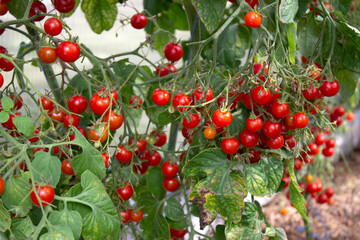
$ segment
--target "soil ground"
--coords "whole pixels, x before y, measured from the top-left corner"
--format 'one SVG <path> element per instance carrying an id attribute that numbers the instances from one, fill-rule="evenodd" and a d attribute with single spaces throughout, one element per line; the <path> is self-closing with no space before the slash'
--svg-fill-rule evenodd
<path id="1" fill-rule="evenodd" d="M 313 239 L 350 240 L 360 239 L 360 187 L 360 151 L 356 151 L 353 157 L 348 157 L 347 161 L 349 168 L 347 168 L 345 162 L 336 162 L 333 182 L 330 186 L 334 187 L 335 193 L 333 197 L 336 201 L 335 205 L 331 206 L 325 204 L 319 205 L 313 198 L 309 205 L 311 218 L 313 226 L 313 232 L 319 236 Z M 291 205 L 285 194 L 279 194 L 274 201 L 264 208 L 264 212 L 267 219 L 272 226 L 281 226 L 286 232 L 289 240 L 296 240 L 305 239 L 304 224 L 301 217 Z M 289 211 L 286 215 L 280 215 L 280 209 L 285 208 Z M 326 225 L 329 238 L 325 238 L 325 227 Z M 321 223 L 322 219 L 325 224 Z"/>

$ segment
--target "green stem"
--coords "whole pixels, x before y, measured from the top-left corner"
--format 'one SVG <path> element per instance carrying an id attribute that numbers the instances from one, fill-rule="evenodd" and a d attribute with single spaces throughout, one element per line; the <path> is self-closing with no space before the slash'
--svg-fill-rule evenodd
<path id="1" fill-rule="evenodd" d="M 306 235 L 306 240 L 313 240 L 313 235 L 312 226 L 310 221 L 303 220 L 304 222 L 305 229 Z M 308 216 L 308 211 L 307 213 L 307 218 Z"/>

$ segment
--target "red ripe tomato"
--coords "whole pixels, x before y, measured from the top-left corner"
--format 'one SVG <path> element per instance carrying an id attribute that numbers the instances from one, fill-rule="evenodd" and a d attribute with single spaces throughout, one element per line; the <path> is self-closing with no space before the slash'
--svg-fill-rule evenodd
<path id="1" fill-rule="evenodd" d="M 90 102 L 89 104 L 90 108 L 95 114 L 102 115 L 110 106 L 110 99 L 109 92 L 102 88 L 103 89 L 98 90 L 97 93 L 93 94 L 94 95 L 90 98 Z M 114 106 L 118 99 L 118 95 L 116 91 L 112 91 L 111 93 L 112 97 L 112 106 L 113 104 Z"/>
<path id="2" fill-rule="evenodd" d="M 40 101 L 38 99 L 39 105 L 41 102 L 41 106 L 42 106 L 44 110 L 52 110 L 54 107 L 53 103 L 50 99 L 52 98 L 48 97 L 41 96 Z"/>
<path id="3" fill-rule="evenodd" d="M 333 193 L 335 193 L 333 188 L 329 187 L 326 189 L 325 188 L 325 193 L 329 199 L 330 198 L 335 194 Z"/>
<path id="4" fill-rule="evenodd" d="M 125 211 L 121 211 L 122 223 L 124 223 L 124 224 L 128 222 L 130 220 L 132 209 L 131 211 L 127 210 Z"/>
<path id="5" fill-rule="evenodd" d="M 316 183 L 309 183 L 307 187 L 306 186 L 306 191 L 310 193 L 311 194 L 315 193 L 319 191 L 318 184 Z"/>
<path id="6" fill-rule="evenodd" d="M 30 18 L 40 13 L 40 12 L 45 13 L 47 12 L 47 8 L 46 7 L 42 2 L 38 1 L 34 1 L 31 6 L 28 17 Z M 44 16 L 40 16 L 35 18 L 31 21 L 40 21 L 44 19 L 46 17 Z"/>
<path id="7" fill-rule="evenodd" d="M 302 167 L 302 162 L 304 162 L 300 159 L 295 159 L 294 162 L 294 169 L 296 170 L 300 170 Z"/>
<path id="8" fill-rule="evenodd" d="M 12 97 L 11 95 L 11 98 L 14 102 L 14 109 L 18 110 L 22 108 L 23 104 L 23 100 L 21 96 L 16 96 L 16 98 L 15 98 L 14 94 Z"/>
<path id="9" fill-rule="evenodd" d="M 287 136 L 283 139 L 285 139 L 285 145 L 289 148 L 291 149 L 295 147 L 297 142 L 295 138 L 294 139 L 293 135 L 289 135 L 291 136 Z"/>
<path id="10" fill-rule="evenodd" d="M 164 106 L 169 103 L 170 99 L 170 94 L 167 90 L 163 90 L 159 88 L 157 89 L 155 89 L 152 94 L 152 100 L 156 105 L 160 106 Z"/>
<path id="11" fill-rule="evenodd" d="M 249 157 L 249 160 L 251 164 L 256 163 L 258 163 L 260 161 L 261 155 L 261 151 L 253 149 L 248 149 L 248 153 L 252 155 L 252 156 Z"/>
<path id="12" fill-rule="evenodd" d="M 319 146 L 323 145 L 325 143 L 326 139 L 324 135 L 322 134 L 317 134 L 319 135 L 315 136 L 315 143 Z"/>
<path id="13" fill-rule="evenodd" d="M 175 62 L 181 59 L 183 55 L 183 50 L 181 46 L 177 44 L 173 43 L 168 43 L 165 47 L 164 52 L 164 56 L 165 54 L 166 59 L 172 62 Z"/>
<path id="14" fill-rule="evenodd" d="M 125 183 L 125 186 L 121 188 L 117 188 L 117 191 L 119 199 L 125 201 L 129 200 L 132 196 L 134 192 L 133 188 L 129 183 Z"/>
<path id="15" fill-rule="evenodd" d="M 187 95 L 180 93 L 179 93 L 175 95 L 172 101 L 172 103 L 175 109 L 179 110 L 177 111 L 183 111 L 188 109 L 184 106 L 186 106 L 190 105 L 191 101 L 191 98 Z"/>
<path id="16" fill-rule="evenodd" d="M 105 114 L 102 119 L 102 122 L 106 122 L 108 125 L 110 122 L 110 130 L 115 130 L 119 129 L 122 125 L 124 121 L 124 117 L 123 117 L 122 113 L 117 114 L 117 113 L 112 110 L 111 110 L 110 114 L 106 113 Z M 109 114 L 110 116 L 110 121 L 109 118 Z"/>
<path id="17" fill-rule="evenodd" d="M 170 227 L 169 230 L 170 228 L 170 234 L 176 237 L 177 238 L 181 239 L 182 237 L 183 239 L 187 231 L 186 229 L 178 230 L 174 229 Z"/>
<path id="18" fill-rule="evenodd" d="M 60 59 L 65 62 L 75 62 L 80 56 L 81 52 L 80 48 L 77 43 L 74 42 L 64 41 L 60 43 L 57 48 L 57 54 Z"/>
<path id="19" fill-rule="evenodd" d="M 267 146 L 268 146 L 272 149 L 277 149 L 281 148 L 284 144 L 284 139 L 282 135 L 278 135 L 277 137 L 270 139 L 271 138 L 266 138 L 266 142 Z"/>
<path id="20" fill-rule="evenodd" d="M 156 166 L 160 164 L 161 160 L 161 156 L 158 151 L 154 150 L 153 154 L 151 154 L 149 159 L 148 162 L 150 166 Z"/>
<path id="21" fill-rule="evenodd" d="M 77 127 L 80 123 L 80 119 L 77 115 L 71 114 L 66 114 L 63 119 L 64 126 L 68 128 L 70 128 L 70 126 L 72 126 Z"/>
<path id="22" fill-rule="evenodd" d="M 336 144 L 336 142 L 333 138 L 329 138 L 325 143 L 327 148 L 334 148 Z"/>
<path id="23" fill-rule="evenodd" d="M 192 129 L 198 126 L 200 122 L 200 119 L 199 114 L 195 113 L 194 114 L 190 113 L 189 112 L 189 117 L 184 117 L 182 123 L 182 124 L 185 128 Z"/>
<path id="24" fill-rule="evenodd" d="M 243 92 L 239 93 L 235 90 L 229 92 L 229 100 L 231 103 L 229 107 L 230 110 L 233 110 L 243 98 L 244 94 Z M 226 99 L 225 95 L 221 95 L 217 100 L 217 103 L 219 107 L 224 107 L 225 103 L 226 103 Z"/>
<path id="25" fill-rule="evenodd" d="M 253 8 L 258 5 L 258 0 L 245 0 L 245 2 L 246 2 L 251 6 L 249 7 Z"/>
<path id="26" fill-rule="evenodd" d="M 107 125 L 97 126 L 93 125 L 88 131 L 88 137 L 91 142 L 95 142 L 100 141 L 98 142 L 102 143 L 107 140 L 108 134 L 108 129 Z"/>
<path id="27" fill-rule="evenodd" d="M 243 146 L 247 148 L 251 148 L 256 146 L 258 142 L 259 138 L 259 135 L 257 133 L 253 133 L 249 131 L 246 129 L 245 129 L 241 132 L 240 137 L 240 141 Z"/>
<path id="28" fill-rule="evenodd" d="M 218 127 L 225 127 L 229 125 L 232 121 L 232 115 L 230 111 L 222 111 L 221 109 L 217 109 L 213 114 L 212 116 L 212 120 L 214 124 Z"/>
<path id="29" fill-rule="evenodd" d="M 132 222 L 140 222 L 142 220 L 143 216 L 143 212 L 140 208 L 138 211 L 139 212 L 132 211 L 131 216 L 130 218 Z"/>
<path id="30" fill-rule="evenodd" d="M 49 111 L 48 116 L 54 120 L 56 124 L 57 123 L 62 122 L 65 115 L 65 111 L 64 110 L 60 108 L 56 110 L 56 109 L 53 108 L 53 110 Z"/>
<path id="31" fill-rule="evenodd" d="M 168 161 L 165 161 L 162 165 L 161 167 L 162 171 L 162 172 L 166 178 L 167 177 L 172 178 L 176 176 L 178 172 L 178 165 L 176 163 L 172 164 Z"/>
<path id="32" fill-rule="evenodd" d="M 267 121 L 266 121 L 263 127 L 263 133 L 264 133 L 266 137 L 270 138 L 274 138 L 281 134 L 281 125 L 280 123 L 276 123 L 269 120 Z"/>
<path id="33" fill-rule="evenodd" d="M 131 97 L 129 101 L 129 103 L 132 107 L 136 109 L 141 107 L 141 106 L 143 102 L 143 100 L 138 96 L 135 95 Z"/>
<path id="34" fill-rule="evenodd" d="M 354 120 L 354 113 L 352 112 L 348 112 L 346 115 L 346 119 L 350 122 Z"/>
<path id="35" fill-rule="evenodd" d="M 145 15 L 138 13 L 134 15 L 133 15 L 131 19 L 131 24 L 133 28 L 137 29 L 141 29 L 145 28 L 145 27 L 147 23 L 147 19 Z"/>
<path id="36" fill-rule="evenodd" d="M 4 70 L 2 71 L 7 71 L 7 72 L 12 70 L 13 68 L 14 70 L 14 65 L 8 60 L 4 58 L 0 58 L 0 69 Z M 5 47 L 1 46 L 0 47 L 0 53 L 5 54 L 7 54 L 7 51 Z"/>
<path id="37" fill-rule="evenodd" d="M 257 28 L 261 25 L 262 21 L 262 19 L 260 15 L 257 12 L 253 11 L 249 11 L 245 16 L 245 21 L 246 25 L 252 28 Z"/>
<path id="38" fill-rule="evenodd" d="M 67 13 L 73 10 L 75 5 L 75 0 L 54 0 L 54 5 L 56 10 L 62 13 Z"/>
<path id="39" fill-rule="evenodd" d="M 8 128 L 6 129 L 12 130 L 16 129 L 16 127 L 13 122 L 14 117 L 22 116 L 21 115 L 21 113 L 18 113 L 18 112 L 14 114 L 9 114 L 9 118 L 8 121 L 4 122 L 6 123 L 1 123 L 3 127 Z"/>
<path id="40" fill-rule="evenodd" d="M 158 147 L 162 147 L 166 142 L 167 141 L 167 137 L 165 132 L 157 133 L 155 130 L 150 133 L 151 138 L 152 137 L 155 137 L 155 143 L 153 145 Z"/>
<path id="41" fill-rule="evenodd" d="M 337 81 L 335 79 L 333 82 L 325 81 L 323 81 L 323 83 L 321 87 L 320 88 L 321 93 L 325 96 L 327 97 L 331 97 L 336 95 L 338 93 L 339 89 L 339 85 Z"/>
<path id="42" fill-rule="evenodd" d="M 189 129 L 187 128 L 183 128 L 182 131 L 182 135 L 183 135 L 185 139 L 188 139 L 191 138 L 194 134 L 195 136 L 196 130 Z"/>
<path id="43" fill-rule="evenodd" d="M 115 154 L 115 156 L 119 163 L 125 163 L 131 161 L 133 154 L 132 152 L 127 150 L 124 146 L 119 146 Z"/>
<path id="44" fill-rule="evenodd" d="M 306 114 L 302 112 L 298 112 L 300 113 L 296 113 L 293 117 L 294 128 L 295 127 L 301 129 L 306 127 L 308 124 L 309 120 Z"/>
<path id="45" fill-rule="evenodd" d="M 303 90 L 302 89 L 302 93 L 305 99 L 309 101 L 314 100 L 319 96 L 319 89 L 317 88 L 310 87 L 309 89 Z"/>
<path id="46" fill-rule="evenodd" d="M 30 192 L 30 197 L 32 201 L 36 206 L 40 206 L 39 200 L 38 199 L 36 195 L 37 192 L 37 194 L 41 202 L 41 205 L 44 207 L 52 203 L 54 199 L 55 195 L 55 191 L 54 191 L 53 187 L 49 186 L 35 186 L 35 191 L 33 189 L 31 193 Z M 34 192 L 36 191 L 36 193 Z"/>
<path id="47" fill-rule="evenodd" d="M 62 24 L 60 20 L 56 18 L 50 18 L 46 20 L 44 24 L 44 28 L 45 32 L 51 36 L 56 36 L 60 34 L 62 30 Z"/>
<path id="48" fill-rule="evenodd" d="M 0 177 L 0 196 L 3 192 L 5 187 L 5 183 L 2 177 Z"/>
<path id="49" fill-rule="evenodd" d="M 315 143 L 309 143 L 308 146 L 309 149 L 308 154 L 311 155 L 317 155 L 319 152 L 320 151 L 317 144 Z"/>
<path id="50" fill-rule="evenodd" d="M 158 65 L 156 68 L 156 74 L 161 77 L 166 76 L 170 73 L 176 73 L 177 71 L 176 67 L 174 65 L 170 64 L 166 64 L 166 66 L 165 67 L 161 65 Z"/>
<path id="51" fill-rule="evenodd" d="M 45 63 L 49 63 L 48 64 L 52 63 L 56 61 L 58 56 L 57 57 L 57 53 L 56 49 L 48 47 L 40 47 L 38 51 L 38 55 L 40 60 Z"/>
<path id="52" fill-rule="evenodd" d="M 105 153 L 103 153 L 101 154 L 104 161 L 105 166 L 106 170 L 109 166 L 111 162 L 110 160 L 109 162 L 109 156 Z"/>
<path id="53" fill-rule="evenodd" d="M 179 180 L 177 178 L 173 178 L 165 177 L 163 181 L 163 185 L 166 191 L 173 192 L 174 192 L 179 188 L 180 184 Z"/>
<path id="54" fill-rule="evenodd" d="M 39 128 L 36 128 L 33 133 L 34 136 L 32 138 L 28 138 L 28 140 L 32 143 L 37 142 L 39 139 L 39 137 L 35 136 L 39 134 L 40 130 Z"/>
<path id="55" fill-rule="evenodd" d="M 200 104 L 211 101 L 213 98 L 213 93 L 209 86 L 206 91 L 206 95 L 205 97 L 204 89 L 199 85 L 194 91 L 192 97 L 195 104 Z"/>
<path id="56" fill-rule="evenodd" d="M 327 203 L 328 199 L 328 196 L 325 194 L 319 194 L 317 197 L 316 201 L 318 202 L 316 203 L 322 204 Z"/>
<path id="57" fill-rule="evenodd" d="M 141 174 L 142 175 L 146 173 L 149 167 L 149 163 L 148 161 L 144 161 L 139 165 L 133 165 L 133 171 L 138 174 Z"/>
<path id="58" fill-rule="evenodd" d="M 136 156 L 137 155 L 141 152 L 142 152 L 146 149 L 147 145 L 147 142 L 145 138 L 141 139 L 138 139 L 136 145 L 137 143 L 137 150 L 135 152 Z M 129 141 L 129 145 L 133 145 L 134 140 L 133 136 Z"/>
<path id="59" fill-rule="evenodd" d="M 4 83 L 4 79 L 2 74 L 0 72 L 0 89 L 2 87 Z"/>
<path id="60" fill-rule="evenodd" d="M 341 116 L 340 117 L 344 115 L 346 111 L 344 107 L 343 106 L 339 106 L 334 110 L 334 114 L 337 116 Z"/>
<path id="61" fill-rule="evenodd" d="M 286 103 L 280 103 L 277 101 L 275 101 L 272 105 L 271 110 L 273 115 L 278 118 L 283 118 L 288 115 L 289 111 L 289 105 Z"/>
<path id="62" fill-rule="evenodd" d="M 61 171 L 66 175 L 74 175 L 74 171 L 72 166 L 71 163 L 65 160 L 63 160 L 61 166 Z"/>
<path id="63" fill-rule="evenodd" d="M 253 102 L 250 95 L 248 94 L 244 94 L 243 98 L 243 102 L 246 107 L 251 110 L 254 109 L 252 110 L 256 110 L 258 108 Z"/>
<path id="64" fill-rule="evenodd" d="M 221 147 L 224 152 L 228 154 L 233 154 L 237 152 L 240 146 L 240 143 L 238 139 L 234 137 L 232 138 L 227 138 L 222 140 L 221 143 Z"/>
<path id="65" fill-rule="evenodd" d="M 271 91 L 268 90 L 263 87 L 264 86 L 259 85 L 255 87 L 251 90 L 251 97 L 253 101 L 259 105 L 263 105 L 269 103 L 271 99 Z"/>
<path id="66" fill-rule="evenodd" d="M 2 1 L 0 1 L 0 16 L 1 16 L 5 15 L 8 11 L 8 7 L 6 3 Z"/>
<path id="67" fill-rule="evenodd" d="M 290 181 L 289 177 L 283 177 L 281 180 L 285 182 L 284 187 L 283 185 L 283 189 L 284 189 L 289 186 Z"/>
<path id="68" fill-rule="evenodd" d="M 78 95 L 74 96 L 72 96 L 69 100 L 67 106 L 68 104 L 68 109 L 72 112 L 79 114 L 83 113 L 87 108 L 88 104 L 88 103 L 87 99 L 84 96 Z"/>
<path id="69" fill-rule="evenodd" d="M 323 147 L 322 154 L 326 157 L 331 157 L 334 153 L 335 152 L 334 148 L 330 148 L 326 147 L 324 149 Z"/>

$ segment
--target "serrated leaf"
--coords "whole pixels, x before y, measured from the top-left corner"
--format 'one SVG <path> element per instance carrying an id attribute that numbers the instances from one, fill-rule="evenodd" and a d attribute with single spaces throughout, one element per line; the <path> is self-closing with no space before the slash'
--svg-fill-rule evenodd
<path id="1" fill-rule="evenodd" d="M 164 209 L 165 215 L 168 219 L 170 219 L 174 221 L 178 221 L 182 220 L 184 216 L 184 212 L 182 207 L 178 200 L 177 200 L 174 198 L 170 198 L 170 199 L 166 201 L 166 205 Z"/>
<path id="2" fill-rule="evenodd" d="M 116 2 L 109 0 L 83 0 L 81 4 L 81 8 L 84 13 L 89 25 L 94 32 L 98 34 L 105 30 L 110 30 L 112 27 L 116 19 L 117 11 Z"/>
<path id="3" fill-rule="evenodd" d="M 265 195 L 270 196 L 276 192 L 281 182 L 281 180 L 283 173 L 283 166 L 282 161 L 278 158 L 273 157 L 269 157 L 267 158 L 262 158 L 260 162 L 261 166 L 262 165 L 266 175 L 268 179 L 268 182 Z"/>
<path id="4" fill-rule="evenodd" d="M 295 64 L 296 48 L 296 24 L 294 23 L 290 23 L 288 26 L 287 31 L 288 47 L 289 55 L 289 59 L 292 64 Z"/>
<path id="5" fill-rule="evenodd" d="M 163 194 L 165 191 L 165 190 L 162 184 L 158 184 L 163 182 L 164 176 L 162 173 L 161 169 L 158 167 L 154 168 L 151 168 L 148 172 L 147 177 L 147 181 L 149 189 L 155 196 Z"/>
<path id="6" fill-rule="evenodd" d="M 24 217 L 26 218 L 14 218 L 11 226 L 11 230 L 16 239 L 22 240 L 23 239 L 30 239 L 31 234 L 35 231 L 35 227 L 31 220 L 29 216 Z"/>
<path id="7" fill-rule="evenodd" d="M 48 225 L 49 230 L 50 231 L 40 236 L 39 240 L 74 240 L 74 238 L 72 234 L 72 232 L 69 226 L 65 225 Z"/>
<path id="8" fill-rule="evenodd" d="M 78 212 L 74 211 L 70 211 L 66 209 L 65 209 L 61 211 L 55 211 L 50 214 L 49 219 L 50 223 L 54 225 L 65 225 L 67 226 L 71 229 L 74 239 L 79 239 L 80 237 L 82 226 L 82 220 L 81 216 Z"/>
<path id="9" fill-rule="evenodd" d="M 24 134 L 25 136 L 30 137 L 33 135 L 34 129 L 35 127 L 33 122 L 31 118 L 27 116 L 16 116 L 13 118 L 13 122 L 15 126 L 19 132 Z"/>
<path id="10" fill-rule="evenodd" d="M 0 123 L 4 123 L 8 121 L 9 119 L 9 114 L 8 112 L 4 110 L 5 111 L 1 111 L 0 114 Z"/>
<path id="11" fill-rule="evenodd" d="M 104 161 L 100 152 L 92 146 L 78 130 L 74 127 L 70 128 L 74 131 L 75 135 L 75 139 L 70 143 L 78 146 L 82 148 L 82 153 L 76 156 L 71 163 L 73 167 L 74 171 L 76 175 L 81 175 L 87 170 L 91 171 L 94 174 L 101 179 L 101 178 L 105 177 L 106 172 L 105 171 L 105 166 Z"/>
<path id="12" fill-rule="evenodd" d="M 1 99 L 1 103 L 2 107 L 5 111 L 9 111 L 14 107 L 14 103 L 12 99 L 9 97 L 4 97 Z"/>
<path id="13" fill-rule="evenodd" d="M 249 192 L 250 193 L 255 196 L 261 197 L 265 196 L 265 195 L 267 191 L 268 179 L 262 164 L 256 163 L 258 164 L 247 164 L 244 169 L 245 181 L 246 186 Z"/>
<path id="14" fill-rule="evenodd" d="M 11 218 L 9 213 L 2 203 L 1 198 L 0 200 L 0 232 L 4 232 L 6 231 L 10 228 L 11 224 Z"/>
<path id="15" fill-rule="evenodd" d="M 281 2 L 279 8 L 279 20 L 284 23 L 288 24 L 292 22 L 293 22 L 298 10 L 298 0 L 281 0 Z"/>
<path id="16" fill-rule="evenodd" d="M 360 78 L 360 73 L 351 70 L 346 67 L 347 66 L 341 65 L 336 65 L 333 69 L 335 75 L 339 84 L 341 96 L 342 100 L 346 100 L 352 96 L 356 88 L 358 83 L 358 79 Z"/>
<path id="17" fill-rule="evenodd" d="M 291 181 L 289 189 L 290 189 L 290 198 L 291 202 L 298 211 L 302 218 L 307 221 L 309 220 L 306 215 L 307 210 L 306 209 L 305 204 L 306 202 L 303 196 L 298 189 L 298 186 L 295 185 L 298 184 Z"/>
<path id="18" fill-rule="evenodd" d="M 223 16 L 224 11 L 226 6 L 227 0 L 208 1 L 200 0 L 192 0 L 193 5 L 195 8 L 199 16 L 205 27 L 209 33 L 213 32 L 217 27 L 221 21 Z"/>
<path id="19" fill-rule="evenodd" d="M 49 153 L 41 151 L 37 151 L 35 155 L 35 159 L 31 162 L 31 167 L 34 172 L 34 180 L 37 182 L 43 181 L 50 184 L 51 186 L 55 187 L 57 184 L 60 178 L 61 172 L 61 163 L 59 159 L 55 156 L 53 156 Z"/>

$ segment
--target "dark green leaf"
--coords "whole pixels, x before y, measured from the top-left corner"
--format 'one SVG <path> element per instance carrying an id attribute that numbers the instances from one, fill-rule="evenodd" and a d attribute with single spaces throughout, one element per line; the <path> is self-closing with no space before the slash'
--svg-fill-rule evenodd
<path id="1" fill-rule="evenodd" d="M 297 17 L 300 18 L 303 16 L 308 9 L 309 5 L 311 1 L 312 0 L 298 0 L 298 6 Z"/>
<path id="2" fill-rule="evenodd" d="M 171 20 L 175 28 L 179 30 L 189 30 L 189 26 L 188 26 L 186 14 L 181 5 L 173 2 L 171 3 L 170 4 L 169 8 L 166 12 L 166 13 Z"/>
<path id="3" fill-rule="evenodd" d="M 158 121 L 159 125 L 164 126 L 170 123 L 175 120 L 175 118 L 173 114 L 170 114 L 167 110 L 163 112 L 158 115 Z"/>
<path id="4" fill-rule="evenodd" d="M 342 100 L 346 100 L 352 96 L 356 88 L 358 83 L 358 79 L 360 78 L 360 73 L 351 70 L 346 67 L 347 66 L 342 65 L 338 65 L 333 68 L 333 70 L 339 84 L 341 96 Z"/>
<path id="5" fill-rule="evenodd" d="M 289 59 L 292 64 L 295 64 L 296 48 L 296 24 L 294 23 L 290 23 L 288 26 L 287 32 L 288 46 L 289 55 Z"/>
<path id="6" fill-rule="evenodd" d="M 283 173 L 283 166 L 282 161 L 278 158 L 272 157 L 268 157 L 266 158 L 262 158 L 260 162 L 261 166 L 262 165 L 266 175 L 268 179 L 268 182 L 265 195 L 270 196 L 276 192 L 280 184 Z"/>
<path id="7" fill-rule="evenodd" d="M 157 22 L 160 28 L 165 30 L 169 32 L 174 34 L 175 32 L 174 24 L 173 23 L 167 14 L 163 12 L 157 19 Z"/>
<path id="8" fill-rule="evenodd" d="M 157 33 L 156 34 L 154 37 L 154 48 L 158 51 L 161 56 L 164 56 L 164 49 L 167 44 L 171 41 L 170 35 L 167 33 L 162 31 Z"/>
<path id="9" fill-rule="evenodd" d="M 41 151 L 37 151 L 35 155 L 35 159 L 31 162 L 31 167 L 34 172 L 34 178 L 35 182 L 38 182 L 43 181 L 50 184 L 51 186 L 55 187 L 57 184 L 60 178 L 61 172 L 61 164 L 60 160 L 56 156 L 52 156 L 50 153 Z"/>
<path id="10" fill-rule="evenodd" d="M 187 224 L 186 218 L 184 218 L 180 221 L 173 221 L 167 218 L 166 219 L 166 220 L 171 228 L 172 228 L 176 230 L 180 230 L 184 229 L 188 227 L 188 222 Z"/>
<path id="11" fill-rule="evenodd" d="M 3 97 L 1 100 L 2 107 L 5 111 L 9 111 L 14 107 L 14 103 L 12 99 L 9 97 Z"/>
<path id="12" fill-rule="evenodd" d="M 287 164 L 287 168 L 290 176 L 291 182 L 295 184 L 294 185 L 299 192 L 301 192 L 304 190 L 298 185 L 296 175 L 295 177 L 294 164 L 294 158 L 288 158 L 290 159 L 286 159 Z"/>
<path id="13" fill-rule="evenodd" d="M 17 239 L 22 240 L 22 239 L 27 240 L 25 239 L 30 239 L 31 234 L 35 231 L 35 227 L 31 220 L 29 216 L 24 217 L 26 218 L 14 218 L 11 227 L 12 232 L 14 235 L 16 240 Z"/>
<path id="14" fill-rule="evenodd" d="M 146 191 L 141 193 L 139 199 L 138 197 L 137 206 L 142 207 L 143 212 L 145 213 L 149 213 L 157 206 L 158 202 L 150 191 Z"/>
<path id="15" fill-rule="evenodd" d="M 95 33 L 100 34 L 102 31 L 111 29 L 116 19 L 117 11 L 116 2 L 111 0 L 83 0 L 81 4 L 81 8 L 84 13 L 87 20 L 91 28 Z"/>
<path id="16" fill-rule="evenodd" d="M 0 198 L 0 232 L 4 232 L 7 231 L 10 227 L 12 222 L 11 219 L 10 215 L 6 208 L 4 206 Z"/>
<path id="17" fill-rule="evenodd" d="M 288 24 L 292 22 L 293 22 L 298 10 L 298 0 L 281 0 L 281 2 L 279 8 L 279 18 L 281 22 Z"/>
<path id="18" fill-rule="evenodd" d="M 34 124 L 31 118 L 27 116 L 16 116 L 13 118 L 13 122 L 15 126 L 19 132 L 24 134 L 25 136 L 30 137 L 33 135 L 34 129 Z"/>
<path id="19" fill-rule="evenodd" d="M 337 10 L 341 12 L 341 13 L 345 15 L 350 9 L 351 5 L 351 0 L 335 0 L 331 1 L 331 3 L 332 11 L 336 11 Z"/>
<path id="20" fill-rule="evenodd" d="M 148 171 L 147 177 L 147 181 L 149 189 L 155 196 L 163 194 L 165 191 L 165 190 L 162 184 L 158 184 L 163 182 L 164 176 L 162 173 L 161 169 L 158 167 L 154 167 Z"/>
<path id="21" fill-rule="evenodd" d="M 255 203 L 250 202 L 246 202 L 245 205 L 245 207 L 242 213 L 242 217 L 241 222 L 242 223 L 249 225 L 253 223 L 257 220 L 257 207 Z"/>
<path id="22" fill-rule="evenodd" d="M 246 186 L 249 192 L 255 196 L 264 197 L 267 192 L 267 188 L 269 179 L 268 178 L 262 164 L 258 163 L 256 164 L 247 164 L 244 169 L 245 181 Z"/>
<path id="23" fill-rule="evenodd" d="M 297 183 L 292 181 L 290 183 L 290 198 L 291 202 L 298 211 L 302 218 L 308 221 L 308 219 L 306 215 L 306 210 L 307 212 L 305 205 L 306 202 L 303 196 L 298 189 Z"/>
<path id="24" fill-rule="evenodd" d="M 225 225 L 217 225 L 216 227 L 216 231 L 214 235 L 214 239 L 217 240 L 226 240 L 225 231 Z"/>
<path id="25" fill-rule="evenodd" d="M 314 51 L 317 47 L 317 43 L 320 36 L 321 29 L 321 25 L 320 27 L 315 20 L 314 14 L 313 13 L 309 13 L 299 21 L 297 26 L 298 32 L 297 30 L 298 35 L 297 37 L 298 41 L 298 45 L 300 52 L 303 56 L 307 58 L 311 57 Z"/>
<path id="26" fill-rule="evenodd" d="M 142 235 L 144 236 L 144 240 L 163 239 L 169 239 L 170 237 L 169 226 L 164 216 L 158 212 L 157 213 L 157 209 L 154 209 L 148 216 L 143 218 L 141 222 L 141 227 L 143 231 Z"/>
<path id="27" fill-rule="evenodd" d="M 49 219 L 50 223 L 53 225 L 65 225 L 69 227 L 70 228 L 73 235 L 74 239 L 79 239 L 80 237 L 82 226 L 82 220 L 81 216 L 78 212 L 74 211 L 70 211 L 66 209 L 65 209 L 61 211 L 55 211 L 50 214 Z"/>
<path id="28" fill-rule="evenodd" d="M 30 2 L 27 0 L 13 0 L 6 3 L 8 7 L 8 11 L 15 17 L 18 19 L 20 19 L 24 17 L 24 14 L 27 7 L 27 4 Z M 27 17 L 26 15 L 25 17 Z"/>
<path id="29" fill-rule="evenodd" d="M 206 1 L 202 0 L 192 0 L 192 2 L 201 20 L 209 33 L 213 32 L 217 27 L 221 21 L 223 16 L 224 11 L 226 6 L 227 0 Z"/>
<path id="30" fill-rule="evenodd" d="M 0 123 L 4 123 L 8 121 L 9 119 L 9 115 L 7 111 L 4 110 L 0 112 Z"/>
<path id="31" fill-rule="evenodd" d="M 184 216 L 184 212 L 182 207 L 178 200 L 177 200 L 174 198 L 170 198 L 167 202 L 166 200 L 166 205 L 164 209 L 165 215 L 168 219 L 170 219 L 174 221 L 178 221 L 182 220 Z"/>

